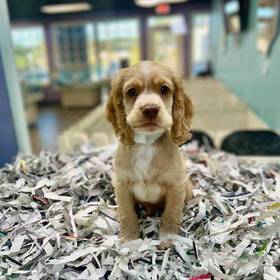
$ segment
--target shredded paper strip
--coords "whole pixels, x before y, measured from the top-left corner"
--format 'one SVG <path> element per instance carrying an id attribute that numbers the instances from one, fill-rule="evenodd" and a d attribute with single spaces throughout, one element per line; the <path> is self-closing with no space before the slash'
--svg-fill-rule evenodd
<path id="1" fill-rule="evenodd" d="M 194 198 L 185 206 L 180 235 L 174 237 L 174 245 L 166 251 L 159 250 L 158 230 L 161 216 L 144 218 L 143 210 L 139 210 L 139 220 L 142 238 L 121 245 L 118 239 L 119 226 L 115 198 L 111 182 L 114 146 L 98 149 L 84 146 L 72 155 L 62 155 L 43 152 L 38 156 L 18 156 L 13 164 L 8 165 L 0 170 L 0 279 L 134 279 L 189 279 L 193 280 L 204 279 L 257 279 L 273 280 L 280 279 L 280 165 L 275 163 L 267 164 L 245 161 L 219 151 L 206 152 L 202 151 L 193 152 L 192 147 L 185 146 L 181 148 L 187 162 L 189 174 L 194 186 Z"/>

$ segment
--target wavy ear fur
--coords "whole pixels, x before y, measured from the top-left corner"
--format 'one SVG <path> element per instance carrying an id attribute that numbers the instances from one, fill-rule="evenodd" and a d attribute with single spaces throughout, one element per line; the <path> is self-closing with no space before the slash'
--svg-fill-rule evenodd
<path id="1" fill-rule="evenodd" d="M 173 78 L 174 88 L 175 88 L 174 92 L 174 96 L 172 112 L 173 116 L 173 124 L 171 130 L 171 135 L 173 140 L 176 144 L 181 145 L 191 138 L 190 128 L 193 115 L 193 106 L 191 101 L 184 91 L 182 81 L 177 78 Z"/>
<path id="2" fill-rule="evenodd" d="M 119 138 L 122 143 L 127 144 L 133 144 L 134 134 L 132 130 L 127 123 L 125 110 L 123 102 L 123 94 L 122 89 L 123 81 L 122 77 L 125 70 L 124 68 L 111 83 L 111 92 L 110 92 L 106 107 L 106 116 L 108 120 L 112 125 L 115 133 Z"/>

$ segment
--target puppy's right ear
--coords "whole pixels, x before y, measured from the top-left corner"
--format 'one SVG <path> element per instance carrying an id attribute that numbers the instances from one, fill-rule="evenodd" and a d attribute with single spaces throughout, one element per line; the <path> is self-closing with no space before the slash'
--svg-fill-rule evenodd
<path id="1" fill-rule="evenodd" d="M 123 75 L 126 70 L 127 69 L 123 69 L 113 80 L 111 84 L 111 91 L 107 102 L 106 111 L 106 116 L 109 122 L 112 124 L 115 134 L 119 137 L 120 141 L 126 144 L 133 144 L 133 132 L 129 125 L 128 126 L 126 119 L 126 115 L 123 100 L 122 85 L 123 87 Z"/>
<path id="2" fill-rule="evenodd" d="M 182 80 L 175 77 L 173 77 L 174 89 L 175 87 L 173 106 L 173 125 L 171 129 L 171 133 L 173 140 L 177 145 L 181 145 L 191 138 L 190 128 L 193 115 L 193 106 L 191 101 L 184 91 Z"/>

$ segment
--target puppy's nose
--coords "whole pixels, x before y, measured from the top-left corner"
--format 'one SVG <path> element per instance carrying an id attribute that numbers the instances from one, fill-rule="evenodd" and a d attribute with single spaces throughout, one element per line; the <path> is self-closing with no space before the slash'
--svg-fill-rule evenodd
<path id="1" fill-rule="evenodd" d="M 152 107 L 146 107 L 142 109 L 142 112 L 145 117 L 149 119 L 153 119 L 156 118 L 157 114 L 158 116 L 159 108 L 154 106 Z"/>

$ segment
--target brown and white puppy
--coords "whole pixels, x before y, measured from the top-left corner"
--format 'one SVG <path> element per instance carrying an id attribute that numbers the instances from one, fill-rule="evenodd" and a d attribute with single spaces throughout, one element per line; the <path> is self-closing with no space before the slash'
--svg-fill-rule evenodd
<path id="1" fill-rule="evenodd" d="M 184 143 L 191 137 L 190 128 L 193 111 L 191 101 L 184 92 L 181 80 L 177 79 L 168 68 L 152 61 L 144 61 L 127 68 L 123 69 L 112 82 L 112 90 L 109 96 L 106 110 L 108 120 L 112 123 L 115 133 L 118 137 L 119 141 L 114 160 L 115 177 L 113 181 L 118 207 L 120 223 L 120 238 L 122 242 L 139 238 L 139 233 L 137 215 L 135 211 L 135 204 L 141 202 L 150 214 L 156 206 L 164 206 L 164 210 L 161 223 L 160 232 L 161 237 L 178 233 L 185 201 L 192 197 L 192 186 L 188 179 L 185 164 L 177 146 Z"/>

